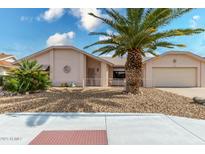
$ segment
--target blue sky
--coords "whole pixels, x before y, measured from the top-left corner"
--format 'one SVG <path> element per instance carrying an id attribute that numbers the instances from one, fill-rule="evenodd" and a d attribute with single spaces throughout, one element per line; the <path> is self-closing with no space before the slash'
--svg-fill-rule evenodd
<path id="1" fill-rule="evenodd" d="M 0 52 L 3 52 L 13 54 L 18 58 L 20 58 L 43 49 L 51 45 L 62 45 L 71 44 L 81 49 L 85 46 L 93 42 L 104 38 L 100 38 L 97 36 L 89 36 L 88 33 L 92 31 L 110 31 L 110 29 L 91 16 L 87 15 L 88 12 L 92 12 L 99 15 L 103 15 L 104 13 L 102 9 L 0 9 L 0 18 L 1 22 L 0 27 Z M 173 21 L 166 29 L 173 28 L 196 28 L 198 27 L 205 28 L 205 22 L 204 17 L 205 13 L 205 9 L 195 9 L 190 12 L 179 18 Z M 175 49 L 180 50 L 191 51 L 202 56 L 205 56 L 205 33 L 186 37 L 179 37 L 171 39 L 174 42 L 187 44 L 186 48 Z M 160 49 L 156 52 L 163 53 L 169 49 Z M 92 53 L 92 48 L 85 51 Z M 125 10 L 120 9 L 121 13 Z"/>

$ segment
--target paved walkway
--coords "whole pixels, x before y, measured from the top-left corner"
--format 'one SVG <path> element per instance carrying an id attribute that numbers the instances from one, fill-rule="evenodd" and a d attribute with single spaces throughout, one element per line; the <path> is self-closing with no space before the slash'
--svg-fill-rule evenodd
<path id="1" fill-rule="evenodd" d="M 129 114 L 101 113 L 33 113 L 19 113 L 17 114 L 4 114 L 0 115 L 0 144 L 28 144 L 41 132 L 45 130 L 107 130 L 108 144 L 205 144 L 205 120 L 201 120 L 191 119 L 179 117 L 167 116 L 160 114 Z"/>
<path id="2" fill-rule="evenodd" d="M 205 98 L 205 88 L 156 88 L 162 90 L 164 90 L 165 91 L 174 93 L 180 95 L 187 97 L 193 98 L 194 97 L 200 97 Z"/>

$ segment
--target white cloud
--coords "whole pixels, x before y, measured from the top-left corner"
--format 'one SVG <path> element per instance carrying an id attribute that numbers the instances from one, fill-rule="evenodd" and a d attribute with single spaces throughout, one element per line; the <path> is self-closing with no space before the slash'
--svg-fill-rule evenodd
<path id="1" fill-rule="evenodd" d="M 190 27 L 195 28 L 199 27 L 198 26 L 198 21 L 200 20 L 200 16 L 199 15 L 195 15 L 195 17 L 194 15 L 190 21 Z"/>
<path id="2" fill-rule="evenodd" d="M 70 9 L 70 13 L 74 16 L 80 19 L 80 25 L 88 31 L 90 32 L 91 31 L 95 30 L 102 22 L 98 19 L 89 15 L 88 13 L 92 13 L 98 16 L 102 16 L 103 15 L 100 9 L 92 8 L 82 8 L 78 9 Z"/>
<path id="3" fill-rule="evenodd" d="M 200 18 L 200 16 L 198 15 L 196 15 L 191 18 L 194 20 L 199 20 Z"/>
<path id="4" fill-rule="evenodd" d="M 25 21 L 32 22 L 34 18 L 33 17 L 25 16 L 21 16 L 20 19 L 20 21 L 24 22 Z"/>
<path id="5" fill-rule="evenodd" d="M 47 46 L 51 46 L 62 45 L 67 45 L 71 44 L 71 40 L 75 37 L 75 33 L 72 31 L 65 33 L 55 33 L 55 34 L 50 36 L 47 40 Z"/>
<path id="6" fill-rule="evenodd" d="M 40 19 L 50 22 L 54 21 L 62 17 L 65 13 L 65 9 L 61 8 L 51 8 L 49 9 L 39 16 L 37 19 L 39 22 Z"/>
<path id="7" fill-rule="evenodd" d="M 101 40 L 105 40 L 111 38 L 108 36 L 102 36 L 104 35 L 100 36 L 99 37 L 100 42 Z M 108 29 L 107 28 L 106 33 L 110 34 L 119 35 L 117 34 L 119 33 L 115 32 L 112 31 Z"/>
<path id="8" fill-rule="evenodd" d="M 99 39 L 100 41 L 109 39 L 109 37 L 107 36 L 99 36 Z"/>
<path id="9" fill-rule="evenodd" d="M 65 13 L 65 9 L 61 8 L 51 8 L 47 10 L 43 13 L 36 17 L 22 16 L 20 18 L 21 21 L 26 21 L 31 22 L 35 20 L 38 21 L 45 20 L 43 21 L 51 22 L 56 20 L 62 17 Z"/>
<path id="10" fill-rule="evenodd" d="M 104 35 L 100 36 L 99 37 L 100 42 L 102 40 L 106 40 L 110 38 L 109 36 L 102 36 Z M 110 34 L 114 33 L 112 31 L 108 29 L 107 31 L 106 29 L 106 33 Z"/>

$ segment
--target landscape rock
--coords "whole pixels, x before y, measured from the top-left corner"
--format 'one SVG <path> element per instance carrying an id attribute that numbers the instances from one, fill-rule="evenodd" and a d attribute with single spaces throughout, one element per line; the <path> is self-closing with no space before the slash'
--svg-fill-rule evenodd
<path id="1" fill-rule="evenodd" d="M 18 95 L 16 94 L 18 93 L 14 93 L 6 91 L 1 88 L 0 89 L 0 97 L 14 96 Z"/>
<path id="2" fill-rule="evenodd" d="M 199 97 L 194 97 L 193 100 L 194 102 L 200 104 L 205 105 L 205 98 Z"/>
<path id="3" fill-rule="evenodd" d="M 2 91 L 0 91 L 0 96 L 4 96 L 4 92 Z"/>
<path id="4" fill-rule="evenodd" d="M 152 88 L 140 88 L 140 91 L 143 91 L 142 95 L 131 95 L 122 92 L 124 89 L 115 87 L 111 88 L 71 88 L 53 87 L 46 90 L 38 93 L 34 93 L 27 95 L 23 94 L 17 97 L 10 96 L 6 97 L 0 97 L 0 113 L 11 112 L 95 112 L 130 113 L 160 113 L 168 115 L 178 116 L 192 118 L 205 119 L 205 105 L 201 105 L 197 103 L 193 103 L 193 100 L 190 98 Z"/>

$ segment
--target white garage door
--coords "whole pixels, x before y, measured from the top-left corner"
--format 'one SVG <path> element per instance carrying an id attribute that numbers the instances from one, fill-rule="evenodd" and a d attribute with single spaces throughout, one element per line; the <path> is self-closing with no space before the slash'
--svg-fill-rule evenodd
<path id="1" fill-rule="evenodd" d="M 152 77 L 152 81 L 153 87 L 195 87 L 197 82 L 196 77 L 196 68 L 153 68 L 152 70 L 153 72 Z"/>

